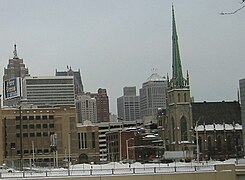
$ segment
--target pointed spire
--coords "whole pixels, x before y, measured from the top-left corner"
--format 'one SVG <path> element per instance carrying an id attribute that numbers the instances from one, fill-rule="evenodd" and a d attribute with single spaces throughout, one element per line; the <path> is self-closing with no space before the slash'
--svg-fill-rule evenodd
<path id="1" fill-rule="evenodd" d="M 17 48 L 15 43 L 14 45 L 14 49 L 13 53 L 14 55 L 13 59 L 19 59 L 17 53 Z"/>
<path id="2" fill-rule="evenodd" d="M 184 87 L 185 79 L 183 77 L 181 61 L 179 47 L 178 42 L 178 38 L 176 25 L 175 20 L 174 7 L 172 4 L 172 77 L 174 82 L 174 86 L 177 88 L 182 88 Z"/>

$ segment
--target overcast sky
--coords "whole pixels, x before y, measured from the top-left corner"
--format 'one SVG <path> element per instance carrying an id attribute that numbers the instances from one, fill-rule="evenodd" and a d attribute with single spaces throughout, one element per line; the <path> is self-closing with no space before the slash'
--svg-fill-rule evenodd
<path id="1" fill-rule="evenodd" d="M 1 74 L 8 63 L 8 59 L 13 57 L 13 44 L 17 44 L 18 56 L 23 59 L 31 75 L 54 75 L 56 69 L 65 71 L 68 64 L 74 70 L 81 69 L 85 91 L 96 92 L 98 88 L 106 88 L 110 99 L 110 111 L 117 114 L 116 99 L 122 95 L 122 88 L 126 86 L 137 86 L 137 90 L 141 87 L 143 82 L 151 75 L 153 68 L 157 68 L 157 73 L 165 77 L 168 72 L 171 76 L 171 11 L 172 1 L 168 0 L 49 0 L 10 0 L 6 1 L 0 0 L 0 56 Z M 244 48 L 245 36 L 245 8 L 234 15 L 226 16 L 219 15 L 220 12 L 231 12 L 240 7 L 239 0 L 174 0 L 176 20 L 183 68 L 184 74 L 188 70 L 190 75 L 191 93 L 197 101 L 230 101 L 237 100 L 238 80 L 245 77 L 245 52 Z"/>

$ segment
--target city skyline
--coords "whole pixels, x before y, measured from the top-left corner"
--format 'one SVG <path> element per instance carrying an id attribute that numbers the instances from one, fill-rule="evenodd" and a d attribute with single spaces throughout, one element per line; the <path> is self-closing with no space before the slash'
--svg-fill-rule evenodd
<path id="1" fill-rule="evenodd" d="M 2 38 L 0 45 L 2 51 L 1 56 L 2 75 L 9 59 L 13 57 L 13 44 L 17 44 L 18 57 L 23 58 L 30 75 L 55 75 L 55 69 L 64 70 L 68 64 L 73 70 L 81 69 L 82 79 L 84 86 L 85 92 L 96 92 L 99 87 L 107 89 L 110 102 L 110 112 L 117 114 L 116 107 L 116 99 L 121 96 L 123 86 L 136 86 L 138 91 L 146 80 L 152 73 L 150 69 L 157 68 L 157 73 L 162 76 L 171 75 L 171 8 L 172 2 L 162 1 L 137 0 L 133 1 L 114 1 L 110 0 L 96 1 L 59 1 L 49 2 L 51 1 L 34 2 L 26 0 L 20 2 L 16 1 L 4 2 L 0 14 L 1 26 L 0 31 Z M 191 94 L 198 101 L 208 101 L 237 100 L 238 79 L 245 78 L 242 59 L 244 55 L 243 47 L 245 26 L 242 22 L 245 11 L 241 10 L 237 14 L 229 16 L 220 16 L 220 12 L 232 11 L 241 5 L 237 2 L 230 2 L 226 0 L 210 1 L 182 1 L 174 1 L 177 28 L 184 74 L 189 70 Z M 40 68 L 40 64 L 44 64 L 44 68 Z"/>

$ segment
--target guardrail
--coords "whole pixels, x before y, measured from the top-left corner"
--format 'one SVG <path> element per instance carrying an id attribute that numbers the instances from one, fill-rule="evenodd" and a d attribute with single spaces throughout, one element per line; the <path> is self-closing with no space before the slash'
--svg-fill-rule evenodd
<path id="1" fill-rule="evenodd" d="M 165 173 L 186 172 L 193 172 L 197 171 L 201 172 L 206 171 L 214 171 L 215 169 L 214 165 L 203 165 L 199 166 L 178 166 L 160 167 L 156 167 L 134 168 L 126 168 L 104 169 L 92 169 L 94 168 L 88 169 L 63 169 L 49 170 L 41 171 L 43 170 L 28 171 L 7 173 L 0 173 L 0 178 L 18 178 L 39 177 L 51 177 L 72 176 L 90 176 L 111 175 L 125 175 L 140 174 L 144 174 Z"/>

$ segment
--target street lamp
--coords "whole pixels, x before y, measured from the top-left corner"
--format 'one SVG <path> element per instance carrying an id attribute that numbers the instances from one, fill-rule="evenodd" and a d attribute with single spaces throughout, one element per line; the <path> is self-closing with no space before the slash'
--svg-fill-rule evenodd
<path id="1" fill-rule="evenodd" d="M 129 155 L 128 146 L 128 141 L 133 140 L 134 140 L 134 138 L 130 138 L 126 140 L 126 150 L 127 154 L 126 155 L 127 161 L 129 159 Z"/>
<path id="2" fill-rule="evenodd" d="M 196 122 L 195 128 L 196 132 L 196 139 L 197 153 L 197 162 L 199 166 L 199 144 L 198 139 L 199 141 L 198 136 L 198 131 L 197 126 L 198 128 L 198 122 L 201 120 L 202 116 L 200 117 L 199 118 Z"/>

